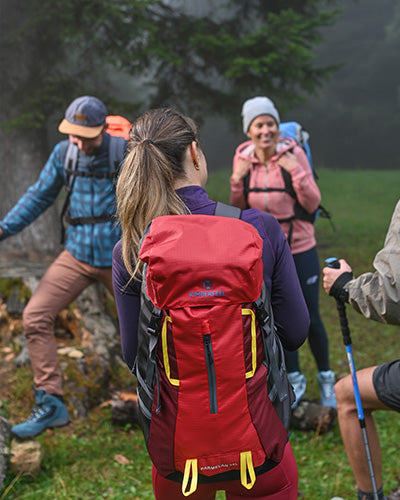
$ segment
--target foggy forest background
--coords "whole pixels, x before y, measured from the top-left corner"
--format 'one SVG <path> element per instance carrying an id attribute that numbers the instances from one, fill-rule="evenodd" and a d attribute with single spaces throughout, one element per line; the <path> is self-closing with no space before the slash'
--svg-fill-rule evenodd
<path id="1" fill-rule="evenodd" d="M 0 160 L 3 181 L 0 185 L 0 219 L 36 179 L 54 145 L 64 137 L 56 131 L 66 107 L 73 98 L 87 93 L 98 96 L 106 102 L 111 114 L 124 114 L 130 121 L 151 106 L 173 105 L 199 120 L 203 147 L 207 157 L 210 171 L 230 168 L 235 147 L 244 140 L 240 114 L 242 101 L 255 95 L 266 95 L 275 101 L 283 120 L 298 120 L 310 134 L 314 167 L 340 169 L 395 169 L 399 166 L 400 94 L 399 73 L 400 35 L 400 3 L 396 0 L 250 0 L 189 0 L 141 1 L 68 0 L 61 4 L 55 0 L 0 0 Z M 40 250 L 42 255 L 53 254 L 58 244 L 59 223 L 56 211 L 53 207 L 19 235 L 2 242 L 2 254 L 7 249 Z"/>

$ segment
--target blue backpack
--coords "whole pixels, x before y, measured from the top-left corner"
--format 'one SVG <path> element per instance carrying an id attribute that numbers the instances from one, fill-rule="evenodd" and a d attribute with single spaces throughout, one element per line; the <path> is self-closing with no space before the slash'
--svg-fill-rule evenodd
<path id="1" fill-rule="evenodd" d="M 284 122 L 279 125 L 279 129 L 282 137 L 288 137 L 294 139 L 298 145 L 302 147 L 306 154 L 313 173 L 315 179 L 319 179 L 314 170 L 312 159 L 311 150 L 309 144 L 309 133 L 304 129 L 300 123 L 293 121 L 288 122 Z"/>

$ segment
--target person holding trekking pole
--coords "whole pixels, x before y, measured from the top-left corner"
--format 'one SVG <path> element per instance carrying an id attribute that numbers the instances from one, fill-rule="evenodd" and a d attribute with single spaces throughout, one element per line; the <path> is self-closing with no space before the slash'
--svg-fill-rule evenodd
<path id="1" fill-rule="evenodd" d="M 219 359 L 209 362 L 212 350 L 231 326 L 227 320 L 222 330 L 213 330 L 223 309 L 217 309 L 220 313 L 198 320 L 198 315 L 212 314 L 213 307 L 207 308 L 206 297 L 228 300 L 230 294 L 220 290 L 213 292 L 211 279 L 199 283 L 200 290 L 183 294 L 185 301 L 197 300 L 201 307 L 166 311 L 162 328 L 148 318 L 160 312 L 154 305 L 149 308 L 147 294 L 152 295 L 153 287 L 168 287 L 174 300 L 195 271 L 197 243 L 191 253 L 177 250 L 167 259 L 167 247 L 174 244 L 180 225 L 195 224 L 199 217 L 203 222 L 195 235 L 200 246 L 211 237 L 211 229 L 217 224 L 227 228 L 231 217 L 216 217 L 217 204 L 208 197 L 205 188 L 208 173 L 206 159 L 200 146 L 198 130 L 193 120 L 170 108 L 149 110 L 134 122 L 130 135 L 128 150 L 117 185 L 117 211 L 123 235 L 113 251 L 113 280 L 124 360 L 136 376 L 141 387 L 146 387 L 146 380 L 154 380 L 155 386 L 147 417 L 143 401 L 150 393 L 138 391 L 142 419 L 151 421 L 148 449 L 153 463 L 153 487 L 156 500 L 178 500 L 188 496 L 194 500 L 214 500 L 217 490 L 225 490 L 227 500 L 238 500 L 244 498 L 295 500 L 297 496 L 297 468 L 286 430 L 282 428 L 283 454 L 279 461 L 259 470 L 253 469 L 251 451 L 246 451 L 248 474 L 232 480 L 230 472 L 223 472 L 220 479 L 208 483 L 194 450 L 195 446 L 207 447 L 207 435 L 211 435 L 228 402 L 223 398 L 224 391 L 231 390 L 234 371 L 240 372 L 239 365 L 218 371 Z M 267 213 L 251 209 L 237 212 L 240 219 L 233 220 L 245 231 L 255 231 L 263 264 L 259 269 L 269 295 L 278 335 L 285 349 L 297 349 L 306 339 L 309 323 L 308 313 L 287 241 L 277 221 Z M 192 386 L 188 383 L 195 372 L 196 357 L 203 359 L 201 376 L 210 384 L 202 396 L 201 412 L 214 424 L 209 426 L 203 441 L 188 437 L 186 465 L 191 465 L 191 470 L 184 473 L 163 474 L 163 469 L 172 470 L 179 465 L 173 457 L 182 444 L 178 438 L 175 447 L 170 444 L 170 435 L 182 431 L 185 436 L 202 425 L 203 419 L 196 414 L 185 426 L 177 419 L 171 420 L 176 412 L 190 411 L 194 404 L 192 393 L 201 386 L 200 380 Z M 209 444 L 211 456 L 220 453 L 217 442 L 229 438 L 246 420 L 246 408 L 236 404 L 222 430 Z M 156 282 L 152 265 L 159 263 L 164 268 L 174 267 L 182 260 L 189 261 L 189 271 Z M 150 337 L 150 348 L 154 349 L 158 331 L 160 339 L 154 364 L 149 350 L 148 361 L 143 364 L 144 338 Z M 267 395 L 260 398 L 253 419 L 265 418 L 269 402 Z M 172 236 L 168 242 L 151 245 L 153 237 L 157 235 L 156 227 L 161 227 Z M 185 338 L 199 329 L 205 347 L 185 343 Z M 206 259 L 205 273 L 215 265 L 215 253 L 201 252 L 201 258 Z M 189 322 L 189 330 L 179 338 L 173 337 L 175 328 L 179 329 L 179 320 Z M 239 466 L 231 460 L 216 467 L 204 467 L 213 473 L 213 469 L 231 469 Z M 183 493 L 188 474 L 197 481 L 190 493 Z M 150 261 L 144 266 L 139 254 L 144 257 L 146 245 L 152 247 Z M 229 271 L 231 253 L 223 250 L 221 261 Z M 262 377 L 259 387 L 250 398 L 263 394 L 266 378 Z M 224 234 L 217 240 L 217 247 L 223 247 L 230 234 Z M 265 367 L 256 363 L 255 374 L 262 373 Z M 167 356 L 172 342 L 170 335 L 174 338 L 174 351 Z M 239 328 L 245 328 L 244 321 L 240 315 Z M 267 429 L 268 439 L 274 439 L 272 431 Z M 253 478 L 250 486 L 246 482 L 249 474 Z M 292 399 L 286 394 L 289 411 Z M 178 360 L 183 371 L 174 367 Z M 185 397 L 192 401 L 186 408 Z M 225 376 L 227 381 L 226 386 L 220 383 Z M 188 353 L 181 357 L 179 348 Z M 242 339 L 237 348 L 244 349 Z M 185 239 L 182 231 L 177 237 Z M 253 354 L 259 351 L 255 344 Z M 248 284 L 243 279 L 242 288 Z M 253 371 L 245 376 L 252 377 Z M 143 331 L 143 323 L 148 325 Z"/>
<path id="2" fill-rule="evenodd" d="M 319 206 L 321 196 L 305 152 L 293 139 L 279 136 L 280 116 L 273 102 L 266 97 L 259 96 L 245 101 L 242 108 L 243 131 L 250 139 L 237 147 L 233 162 L 233 170 L 230 180 L 230 204 L 241 208 L 252 207 L 268 212 L 277 218 L 288 240 L 310 316 L 309 344 L 318 369 L 317 378 L 320 390 L 321 405 L 325 407 L 337 407 L 334 391 L 335 373 L 330 369 L 328 337 L 319 313 L 319 281 L 320 269 L 313 223 L 316 211 Z M 298 351 L 289 352 L 285 351 L 285 355 L 289 378 L 296 395 L 294 410 L 305 395 L 306 387 L 306 377 L 301 373 Z M 307 413 L 324 411 L 310 404 L 308 411 L 304 403 L 305 415 L 302 419 L 307 420 Z M 329 411 L 327 417 L 332 414 L 333 420 L 337 412 Z"/>
<path id="3" fill-rule="evenodd" d="M 339 260 L 340 268 L 335 269 L 328 266 L 323 269 L 323 283 L 326 293 L 345 303 L 350 303 L 356 311 L 373 320 L 389 324 L 400 325 L 400 200 L 394 211 L 386 237 L 384 247 L 376 254 L 373 264 L 376 271 L 364 273 L 357 278 L 353 278 L 352 269 L 344 259 Z M 383 364 L 362 369 L 356 372 L 359 390 L 364 413 L 366 430 L 371 451 L 372 464 L 378 490 L 378 500 L 386 499 L 383 490 L 381 453 L 379 439 L 372 414 L 376 410 L 392 410 L 400 412 L 400 358 Z M 358 488 L 357 499 L 362 500 L 371 500 L 375 498 L 372 489 L 371 480 L 359 422 L 351 375 L 348 375 L 336 383 L 335 387 L 339 425 L 343 442 Z"/>
<path id="4" fill-rule="evenodd" d="M 61 427 L 69 423 L 68 411 L 63 399 L 62 376 L 58 363 L 57 348 L 54 325 L 57 314 L 71 303 L 86 287 L 99 280 L 113 294 L 111 263 L 113 247 L 120 237 L 120 229 L 114 221 L 115 203 L 115 185 L 110 153 L 111 136 L 107 132 L 107 109 L 102 101 L 93 96 L 82 96 L 74 100 L 67 109 L 58 129 L 68 136 L 68 140 L 59 142 L 54 148 L 36 183 L 30 187 L 17 203 L 0 222 L 0 238 L 4 239 L 20 232 L 54 203 L 67 178 L 71 180 L 65 206 L 68 223 L 65 240 L 65 248 L 47 270 L 23 312 L 23 328 L 27 342 L 34 381 L 34 395 L 36 404 L 27 420 L 12 427 L 12 434 L 19 439 L 29 439 L 38 435 L 48 428 Z M 125 150 L 127 141 L 121 140 L 121 144 Z M 65 160 L 70 153 L 70 161 Z"/>

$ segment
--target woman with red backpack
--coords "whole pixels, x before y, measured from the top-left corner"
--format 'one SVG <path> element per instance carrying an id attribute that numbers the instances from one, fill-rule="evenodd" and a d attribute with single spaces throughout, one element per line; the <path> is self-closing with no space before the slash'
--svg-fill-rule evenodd
<path id="1" fill-rule="evenodd" d="M 167 108 L 149 111 L 135 121 L 131 130 L 128 151 L 117 185 L 117 210 L 123 236 L 113 251 L 113 281 L 120 327 L 123 355 L 128 367 L 136 374 L 140 387 L 145 387 L 145 379 L 155 379 L 155 389 L 151 411 L 139 404 L 142 417 L 157 421 L 171 419 L 171 413 L 184 404 L 180 398 L 181 383 L 190 392 L 186 378 L 192 376 L 191 362 L 185 364 L 185 373 L 178 370 L 177 379 L 173 375 L 175 359 L 165 355 L 170 346 L 174 319 L 171 311 L 149 310 L 143 294 L 153 295 L 166 281 L 155 282 L 151 266 L 163 260 L 163 247 L 158 244 L 148 251 L 157 221 L 167 216 L 168 225 L 165 231 L 175 232 L 174 218 L 181 223 L 183 217 L 206 217 L 200 230 L 207 239 L 207 221 L 212 226 L 217 203 L 209 199 L 204 187 L 207 180 L 207 162 L 200 146 L 197 127 L 191 119 L 174 110 Z M 298 479 L 296 464 L 285 429 L 282 456 L 275 464 L 266 459 L 268 466 L 254 471 L 250 452 L 245 452 L 245 474 L 241 476 L 242 465 L 227 462 L 219 466 L 224 471 L 211 482 L 205 482 L 215 471 L 197 469 L 197 461 L 188 450 L 191 477 L 197 479 L 194 486 L 188 493 L 181 484 L 183 473 L 166 476 L 161 469 L 172 469 L 179 466 L 169 442 L 169 435 L 181 424 L 177 420 L 163 426 L 164 431 L 145 437 L 153 464 L 153 486 L 156 500 L 178 500 L 190 495 L 193 500 L 214 500 L 217 490 L 224 490 L 228 500 L 247 498 L 278 500 L 296 500 Z M 289 247 L 280 226 L 272 216 L 258 210 L 242 210 L 238 223 L 255 232 L 255 239 L 260 242 L 260 255 L 263 265 L 259 268 L 270 298 L 278 335 L 285 349 L 297 349 L 305 340 L 309 324 L 308 314 Z M 143 316 L 147 316 L 148 334 L 152 345 L 158 342 L 157 331 L 162 338 L 144 373 L 136 366 L 144 348 L 138 341 Z M 214 293 L 212 281 L 204 280 L 200 290 L 186 293 L 187 300 L 197 299 L 202 302 L 208 296 L 225 299 L 225 292 L 218 287 Z M 221 434 L 226 437 L 235 432 L 247 413 L 247 408 L 234 407 L 234 413 Z M 207 317 L 200 322 L 193 316 L 193 329 L 200 328 L 203 337 L 208 338 L 214 334 Z M 169 290 L 179 289 L 190 272 L 180 275 L 175 273 L 167 283 Z M 268 407 L 267 395 L 261 398 L 253 416 L 255 420 L 263 417 Z M 223 405 L 218 398 L 218 408 L 210 409 L 209 419 L 216 422 Z M 145 269 L 139 257 L 140 245 L 146 245 L 147 259 Z M 178 249 L 165 264 L 173 267 L 181 257 Z M 217 397 L 225 390 L 217 384 L 226 374 L 216 371 Z M 160 312 L 165 329 L 148 319 Z M 194 414 L 193 420 L 186 425 L 187 432 L 201 424 Z M 191 344 L 187 346 L 187 354 L 193 348 L 197 357 L 203 354 Z M 249 486 L 246 472 L 255 476 Z M 208 391 L 204 396 L 204 406 L 208 409 Z M 257 358 L 257 369 L 264 368 L 261 359 Z M 210 444 L 218 454 L 218 444 L 214 442 Z M 268 382 L 263 376 L 260 380 L 263 387 Z M 186 468 L 182 483 L 187 484 Z M 209 257 L 210 266 L 214 263 L 212 253 Z M 218 368 L 219 359 L 215 359 L 214 367 Z M 230 473 L 238 469 L 234 479 Z M 212 364 L 207 364 L 207 371 L 213 368 Z M 179 342 L 185 344 L 183 335 Z M 209 434 L 214 432 L 210 424 Z"/>

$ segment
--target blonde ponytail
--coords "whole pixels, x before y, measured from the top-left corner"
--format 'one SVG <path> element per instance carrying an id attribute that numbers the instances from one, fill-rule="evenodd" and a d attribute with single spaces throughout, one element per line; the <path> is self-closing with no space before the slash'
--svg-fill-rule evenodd
<path id="1" fill-rule="evenodd" d="M 185 176 L 183 164 L 184 156 L 188 145 L 198 139 L 197 128 L 192 120 L 169 108 L 150 110 L 135 121 L 131 130 L 128 151 L 117 184 L 116 192 L 117 200 L 117 212 L 122 231 L 122 255 L 125 266 L 132 277 L 137 277 L 141 274 L 142 265 L 138 257 L 138 249 L 140 241 L 147 226 L 151 220 L 160 215 L 172 215 L 188 213 L 188 209 L 175 191 L 175 182 Z"/>

